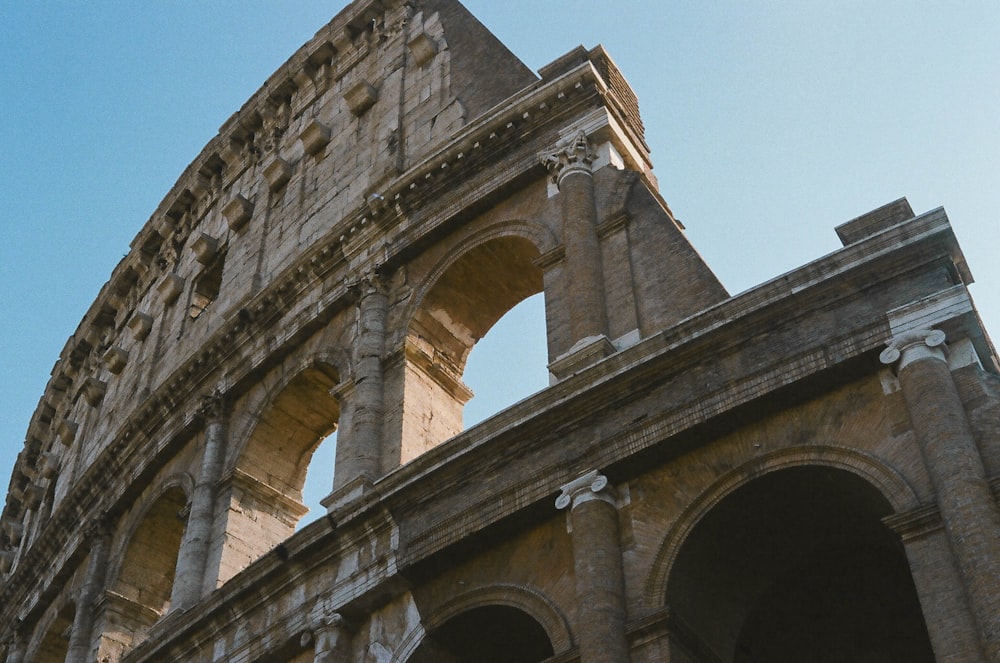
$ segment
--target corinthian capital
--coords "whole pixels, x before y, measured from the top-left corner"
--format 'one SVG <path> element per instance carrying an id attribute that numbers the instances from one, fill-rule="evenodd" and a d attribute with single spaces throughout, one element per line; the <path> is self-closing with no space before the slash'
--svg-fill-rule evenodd
<path id="1" fill-rule="evenodd" d="M 904 332 L 892 338 L 880 355 L 880 360 L 883 364 L 892 365 L 898 361 L 900 370 L 905 366 L 919 359 L 926 358 L 933 358 L 946 361 L 943 349 L 946 337 L 944 331 L 928 329 L 921 329 Z"/>
<path id="2" fill-rule="evenodd" d="M 596 156 L 584 131 L 580 130 L 574 137 L 560 142 L 555 151 L 542 157 L 542 162 L 552 175 L 554 182 L 558 185 L 566 175 L 576 172 L 591 174 L 591 169 Z"/>
<path id="3" fill-rule="evenodd" d="M 614 494 L 606 476 L 599 474 L 597 470 L 593 470 L 562 486 L 562 492 L 556 500 L 555 505 L 558 509 L 564 509 L 571 506 L 575 508 L 578 504 L 595 499 L 599 499 L 615 505 Z"/>

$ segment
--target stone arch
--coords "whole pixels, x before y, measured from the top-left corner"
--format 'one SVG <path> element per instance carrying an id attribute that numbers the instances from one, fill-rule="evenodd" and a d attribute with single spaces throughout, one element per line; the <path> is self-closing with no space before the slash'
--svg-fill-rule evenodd
<path id="1" fill-rule="evenodd" d="M 658 557 L 645 599 L 650 606 L 667 606 L 671 616 L 671 645 L 728 663 L 745 663 L 756 660 L 856 660 L 872 655 L 878 660 L 934 660 L 903 546 L 881 519 L 916 503 L 916 496 L 899 476 L 866 454 L 833 446 L 783 450 L 754 460 L 724 475 L 699 496 L 672 527 Z"/>
<path id="2" fill-rule="evenodd" d="M 545 596 L 533 589 L 519 585 L 492 585 L 469 591 L 454 597 L 440 606 L 421 624 L 409 632 L 391 659 L 391 663 L 401 663 L 412 660 L 428 637 L 457 618 L 482 609 L 503 608 L 502 613 L 520 620 L 531 619 L 545 636 L 553 654 L 569 651 L 573 646 L 572 636 L 565 616 Z"/>
<path id="3" fill-rule="evenodd" d="M 553 240 L 542 227 L 523 221 L 508 221 L 493 224 L 462 237 L 431 268 L 427 277 L 417 287 L 403 315 L 403 323 L 397 329 L 396 347 L 402 346 L 403 376 L 402 448 L 400 462 L 404 463 L 462 430 L 462 410 L 473 394 L 462 381 L 466 361 L 472 348 L 502 316 L 523 300 L 546 289 L 542 269 L 535 263 Z"/>
<path id="4" fill-rule="evenodd" d="M 188 494 L 183 487 L 189 482 L 181 475 L 176 475 L 163 484 L 155 497 L 132 525 L 124 542 L 124 550 L 117 556 L 118 564 L 107 594 L 109 607 L 112 638 L 120 641 L 127 649 L 144 640 L 151 626 L 169 610 L 178 555 L 187 519 Z"/>
<path id="5" fill-rule="evenodd" d="M 337 430 L 341 422 L 341 404 L 330 391 L 340 383 L 342 374 L 335 362 L 340 363 L 336 355 L 313 355 L 293 365 L 276 385 L 244 407 L 245 418 L 234 425 L 233 447 L 217 501 L 215 529 L 208 573 L 215 576 L 218 586 L 293 534 L 298 522 L 308 509 L 303 503 L 302 491 L 312 455 L 324 439 Z"/>
<path id="6" fill-rule="evenodd" d="M 850 448 L 828 445 L 811 445 L 777 450 L 754 459 L 724 474 L 687 506 L 670 528 L 655 558 L 650 576 L 645 586 L 644 601 L 647 606 L 659 606 L 665 600 L 667 583 L 676 557 L 686 538 L 701 519 L 725 498 L 757 477 L 786 468 L 805 466 L 821 466 L 842 469 L 861 477 L 879 491 L 897 513 L 916 507 L 920 501 L 913 489 L 900 474 L 869 454 Z"/>
<path id="7" fill-rule="evenodd" d="M 43 623 L 44 630 L 40 635 L 34 650 L 34 654 L 27 659 L 39 663 L 63 663 L 67 657 L 69 645 L 69 633 L 72 627 L 75 615 L 75 604 L 68 600 L 49 621 Z"/>

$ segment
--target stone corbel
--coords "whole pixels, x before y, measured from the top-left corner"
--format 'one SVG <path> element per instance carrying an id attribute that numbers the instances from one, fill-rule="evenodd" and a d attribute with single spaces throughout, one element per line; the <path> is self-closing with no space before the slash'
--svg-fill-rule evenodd
<path id="1" fill-rule="evenodd" d="M 45 491 L 44 487 L 34 484 L 27 486 L 24 495 L 24 507 L 29 510 L 36 510 L 40 505 L 44 497 Z"/>
<path id="2" fill-rule="evenodd" d="M 222 211 L 223 214 L 226 218 L 229 228 L 235 232 L 239 230 L 248 222 L 252 215 L 254 207 L 253 203 L 241 194 L 236 194 L 225 206 Z"/>
<path id="3" fill-rule="evenodd" d="M 197 239 L 192 243 L 191 247 L 195 254 L 197 261 L 203 265 L 209 265 L 218 253 L 219 245 L 218 240 L 205 233 L 200 233 Z"/>
<path id="4" fill-rule="evenodd" d="M 100 404 L 104 397 L 107 389 L 107 383 L 94 377 L 88 377 L 84 383 L 81 390 L 84 397 L 90 406 L 96 407 Z"/>
<path id="5" fill-rule="evenodd" d="M 311 156 L 315 156 L 321 152 L 331 140 L 331 129 L 324 124 L 314 119 L 306 127 L 300 134 L 299 139 L 303 146 L 304 151 Z"/>
<path id="6" fill-rule="evenodd" d="M 17 552 L 10 550 L 0 552 L 0 573 L 6 574 L 10 572 L 13 566 L 13 562 Z"/>
<path id="7" fill-rule="evenodd" d="M 58 473 L 61 468 L 61 460 L 57 454 L 50 452 L 46 452 L 41 455 L 42 462 L 40 472 L 42 477 L 52 480 Z"/>
<path id="8" fill-rule="evenodd" d="M 11 544 L 15 546 L 20 543 L 23 533 L 23 524 L 11 518 L 3 519 L 2 528 Z"/>
<path id="9" fill-rule="evenodd" d="M 137 341 L 142 341 L 147 337 L 151 330 L 153 321 L 152 317 L 147 314 L 140 312 L 136 312 L 128 322 L 128 326 L 131 330 L 134 337 Z"/>
<path id="10" fill-rule="evenodd" d="M 80 424 L 64 418 L 59 424 L 57 428 L 57 434 L 60 441 L 64 446 L 69 447 L 74 440 Z"/>
<path id="11" fill-rule="evenodd" d="M 269 189 L 272 193 L 277 191 L 287 183 L 291 179 L 292 167 L 288 162 L 279 157 L 275 157 L 263 170 L 263 174 L 268 183 Z"/>
<path id="12" fill-rule="evenodd" d="M 367 110 L 377 102 L 377 90 L 372 84 L 367 81 L 362 79 L 353 84 L 343 95 L 346 102 L 351 113 L 356 116 L 360 116 Z"/>
<path id="13" fill-rule="evenodd" d="M 438 53 L 438 45 L 436 41 L 425 32 L 421 32 L 408 42 L 408 46 L 414 57 L 417 66 L 422 66 L 429 62 Z"/>
<path id="14" fill-rule="evenodd" d="M 114 374 L 120 374 L 126 365 L 128 360 L 129 355 L 128 351 L 118 346 L 113 346 L 104 354 L 103 358 L 109 369 Z"/>
<path id="15" fill-rule="evenodd" d="M 167 273 L 163 279 L 157 287 L 157 290 L 161 297 L 166 307 L 175 302 L 183 290 L 185 282 L 184 278 L 174 273 Z"/>

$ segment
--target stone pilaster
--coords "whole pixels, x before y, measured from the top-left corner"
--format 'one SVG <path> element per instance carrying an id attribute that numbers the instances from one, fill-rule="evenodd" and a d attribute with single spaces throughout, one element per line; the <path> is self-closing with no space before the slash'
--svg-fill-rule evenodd
<path id="1" fill-rule="evenodd" d="M 556 499 L 556 507 L 560 509 L 570 508 L 570 522 L 576 583 L 580 663 L 628 663 L 629 655 L 625 626 L 626 618 L 624 578 L 616 500 L 607 478 L 596 471 L 592 471 L 561 487 L 563 493 Z"/>
<path id="2" fill-rule="evenodd" d="M 87 534 L 91 544 L 89 559 L 85 580 L 78 597 L 68 648 L 67 663 L 89 663 L 92 644 L 95 606 L 105 590 L 106 574 L 110 544 L 110 531 L 105 523 L 96 523 Z"/>
<path id="3" fill-rule="evenodd" d="M 215 495 L 225 457 L 226 435 L 225 409 L 222 397 L 217 393 L 204 399 L 201 413 L 205 421 L 205 445 L 200 469 L 191 501 L 189 516 L 179 551 L 171 600 L 171 610 L 179 609 L 186 610 L 199 601 L 203 594 L 215 588 L 215 579 L 204 578 L 213 528 L 215 507 Z"/>
<path id="4" fill-rule="evenodd" d="M 995 591 L 1000 585 L 1000 513 L 987 481 L 984 466 L 945 356 L 945 333 L 927 329 L 907 332 L 894 337 L 880 356 L 884 364 L 898 364 L 898 377 L 913 429 L 934 487 L 945 530 L 979 628 L 987 661 L 1000 662 L 1000 595 Z"/>
<path id="5" fill-rule="evenodd" d="M 384 411 L 384 377 L 383 366 L 388 310 L 388 297 L 386 284 L 378 275 L 367 275 L 356 287 L 358 296 L 358 331 L 355 346 L 355 379 L 350 401 L 350 429 L 338 437 L 337 463 L 334 479 L 334 493 L 354 482 L 372 482 L 381 474 L 381 452 L 383 441 Z"/>
<path id="6" fill-rule="evenodd" d="M 24 663 L 25 645 L 22 639 L 18 638 L 9 644 L 7 648 L 7 654 L 6 663 Z"/>
<path id="7" fill-rule="evenodd" d="M 592 167 L 595 157 L 586 135 L 581 131 L 572 140 L 560 145 L 554 153 L 545 157 L 543 161 L 551 173 L 560 191 L 563 241 L 565 249 L 572 344 L 580 343 L 583 339 L 606 336 L 607 322 L 601 249 L 597 229 L 598 218 L 594 193 Z"/>

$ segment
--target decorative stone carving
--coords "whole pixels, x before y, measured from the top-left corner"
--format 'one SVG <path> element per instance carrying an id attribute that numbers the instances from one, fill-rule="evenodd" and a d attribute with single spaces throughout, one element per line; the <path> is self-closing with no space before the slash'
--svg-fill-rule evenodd
<path id="1" fill-rule="evenodd" d="M 200 233 L 191 246 L 196 256 L 197 261 L 204 265 L 210 264 L 217 254 L 219 246 L 218 240 L 205 233 Z"/>
<path id="2" fill-rule="evenodd" d="M 136 312 L 128 322 L 128 326 L 131 330 L 135 339 L 140 342 L 145 339 L 151 331 L 153 320 L 151 316 L 141 312 Z"/>
<path id="3" fill-rule="evenodd" d="M 331 129 L 324 124 L 315 119 L 306 126 L 298 138 L 302 142 L 304 151 L 311 156 L 314 156 L 323 150 L 330 140 L 331 136 Z"/>
<path id="4" fill-rule="evenodd" d="M 234 231 L 238 231 L 248 222 L 252 215 L 254 207 L 253 203 L 241 194 L 236 194 L 225 206 L 222 211 L 223 215 L 226 217 L 229 228 Z"/>
<path id="5" fill-rule="evenodd" d="M 168 306 L 177 300 L 183 290 L 185 282 L 184 278 L 174 273 L 167 273 L 163 279 L 157 287 L 157 290 L 161 297 L 165 306 Z"/>
<path id="6" fill-rule="evenodd" d="M 285 185 L 289 180 L 291 176 L 292 168 L 288 162 L 279 157 L 275 157 L 263 170 L 263 174 L 268 183 L 270 192 L 275 192 Z"/>
<path id="7" fill-rule="evenodd" d="M 103 358 L 109 369 L 114 374 L 120 374 L 127 363 L 129 355 L 128 351 L 118 346 L 113 346 L 105 353 Z"/>
<path id="8" fill-rule="evenodd" d="M 351 113 L 356 116 L 360 116 L 373 105 L 377 100 L 377 89 L 366 80 L 360 80 L 352 85 L 344 94 L 344 98 Z"/>
<path id="9" fill-rule="evenodd" d="M 595 499 L 599 499 L 614 505 L 614 498 L 606 476 L 599 474 L 597 470 L 593 470 L 562 486 L 562 492 L 557 498 L 555 503 L 556 509 L 564 509 L 572 505 L 574 507 L 583 502 Z"/>
<path id="10" fill-rule="evenodd" d="M 892 338 L 880 355 L 880 360 L 883 364 L 890 365 L 899 362 L 897 370 L 901 370 L 907 365 L 919 359 L 926 358 L 934 358 L 944 361 L 946 360 L 943 350 L 946 336 L 942 330 L 921 329 L 902 333 Z"/>
<path id="11" fill-rule="evenodd" d="M 581 130 L 571 139 L 558 143 L 556 151 L 543 157 L 542 162 L 552 175 L 553 181 L 558 185 L 565 176 L 574 173 L 582 173 L 591 174 L 592 165 L 596 156 L 584 131 Z"/>
<path id="12" fill-rule="evenodd" d="M 422 66 L 429 62 L 435 56 L 438 51 L 438 46 L 436 41 L 425 32 L 422 32 L 408 42 L 408 47 L 413 55 L 417 66 Z"/>
<path id="13" fill-rule="evenodd" d="M 61 443 L 65 446 L 69 447 L 74 440 L 79 427 L 78 423 L 65 419 L 60 422 L 57 428 L 57 434 Z"/>

